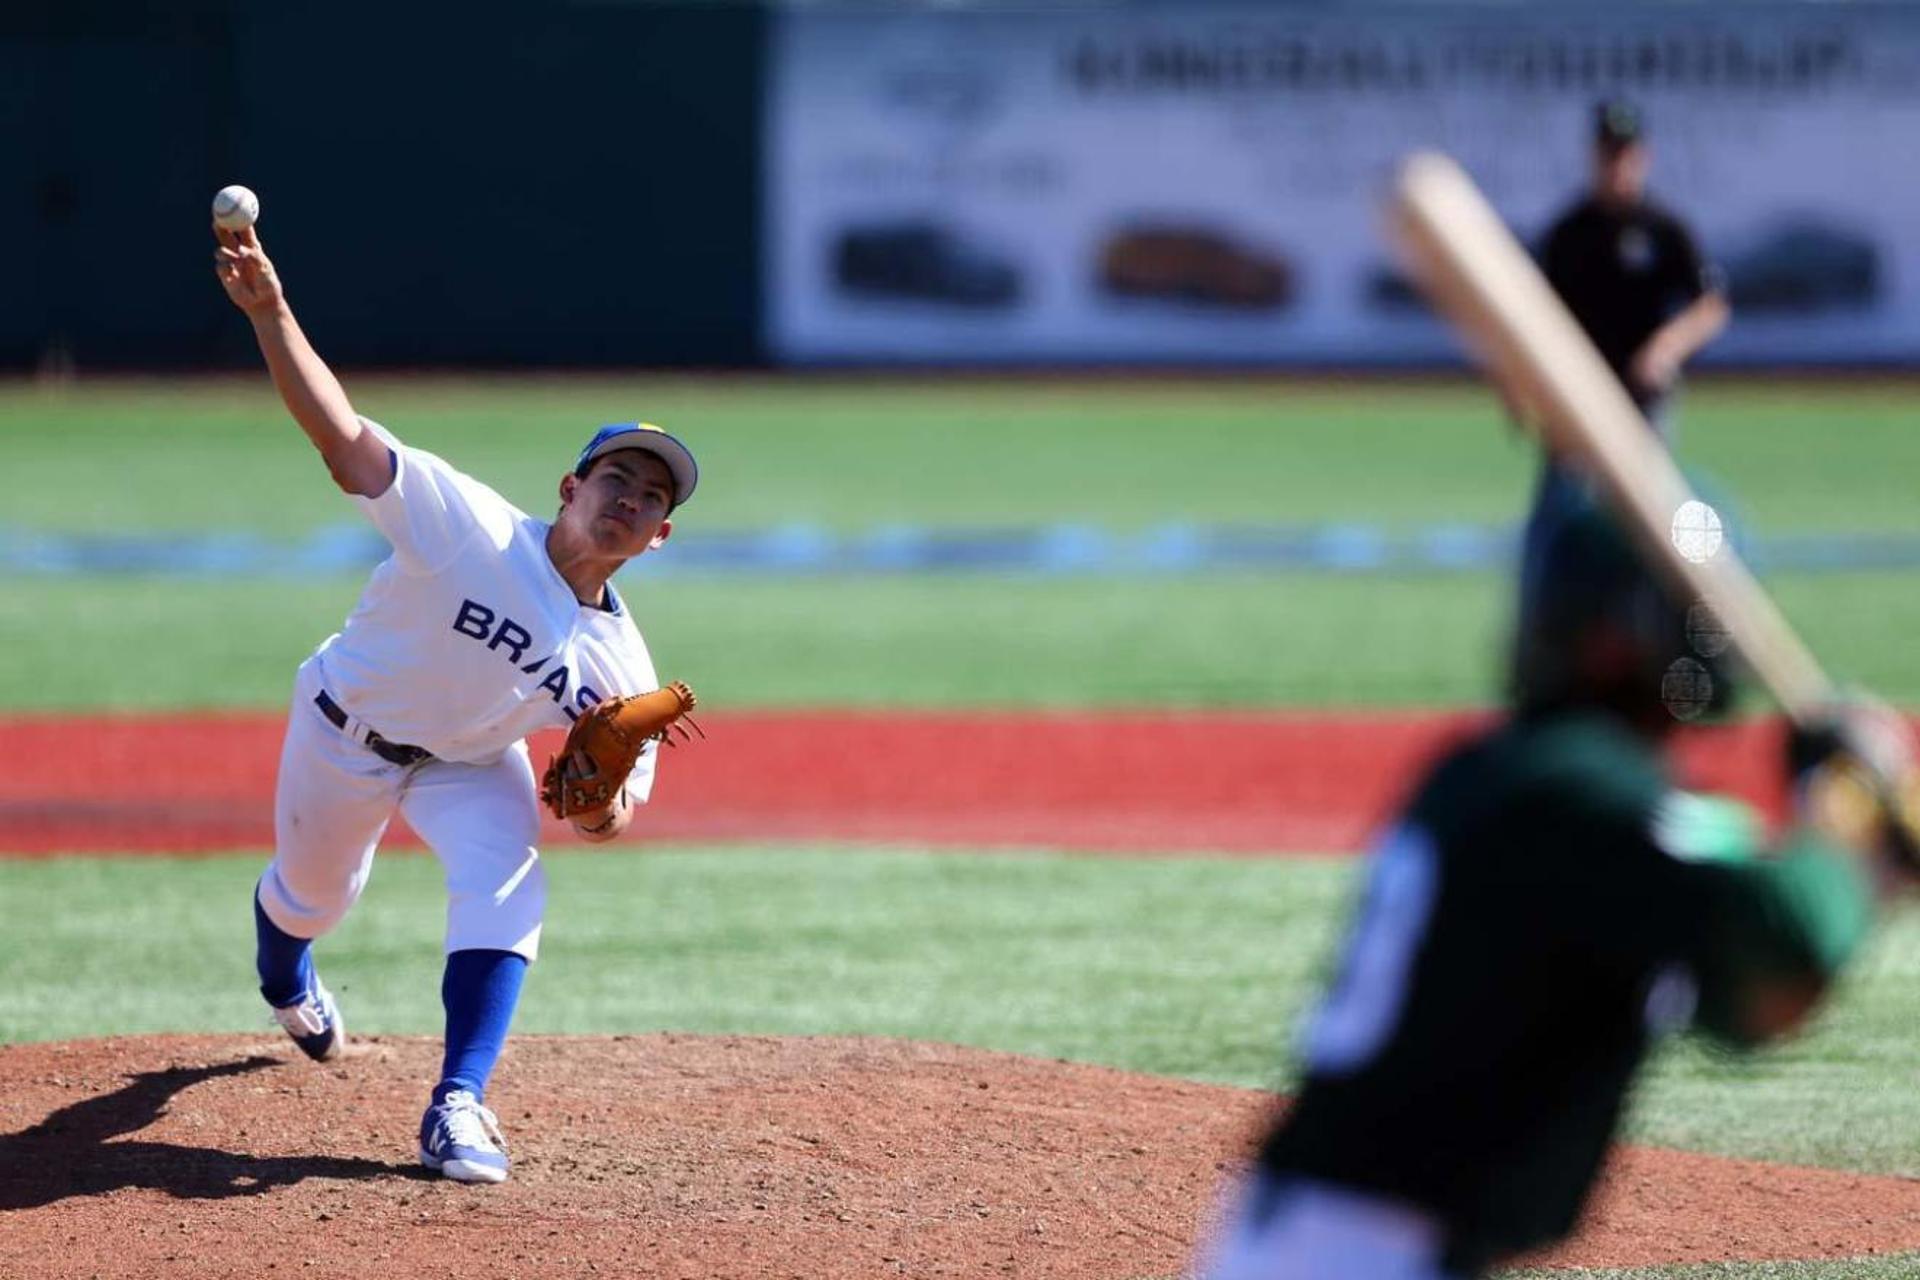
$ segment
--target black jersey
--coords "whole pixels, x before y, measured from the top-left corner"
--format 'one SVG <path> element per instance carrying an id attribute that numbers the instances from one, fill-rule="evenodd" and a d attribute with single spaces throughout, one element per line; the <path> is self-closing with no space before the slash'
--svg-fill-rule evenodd
<path id="1" fill-rule="evenodd" d="M 1754 824 L 1726 822 L 1732 806 L 1671 789 L 1654 749 L 1607 716 L 1583 712 L 1510 723 L 1459 749 L 1434 768 L 1400 822 L 1383 838 L 1337 981 L 1305 1027 L 1306 1083 L 1260 1154 L 1267 1169 L 1353 1187 L 1431 1211 L 1448 1230 L 1450 1264 L 1471 1273 L 1493 1258 L 1559 1238 L 1571 1230 L 1613 1135 L 1631 1079 L 1656 1033 L 1688 1023 L 1737 1038 L 1742 994 L 1755 976 L 1831 975 L 1866 928 L 1869 909 L 1865 883 L 1851 859 L 1806 837 L 1779 858 L 1753 859 Z"/>
<path id="2" fill-rule="evenodd" d="M 1568 209 L 1551 227 L 1541 248 L 1544 274 L 1620 378 L 1643 404 L 1658 392 L 1633 384 L 1630 363 L 1652 333 L 1682 308 L 1716 286 L 1716 278 L 1684 224 L 1660 206 L 1645 200 L 1620 208 L 1588 196 Z"/>

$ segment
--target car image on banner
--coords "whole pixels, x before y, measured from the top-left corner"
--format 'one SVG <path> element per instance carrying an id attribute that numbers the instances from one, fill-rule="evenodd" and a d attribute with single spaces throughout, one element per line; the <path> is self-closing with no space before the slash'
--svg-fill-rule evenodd
<path id="1" fill-rule="evenodd" d="M 1284 258 L 1242 243 L 1226 233 L 1205 226 L 1150 222 L 1122 229 L 1104 242 L 1099 256 L 1098 277 L 1101 288 L 1115 297 L 1156 300 L 1252 311 L 1272 311 L 1286 306 L 1293 296 L 1294 273 Z"/>
<path id="2" fill-rule="evenodd" d="M 961 231 L 932 222 L 918 220 L 857 225 L 842 229 L 833 242 L 832 273 L 836 288 L 849 297 L 948 304 L 966 307 L 1006 307 L 1018 301 L 1021 280 L 1014 264 L 969 241 Z"/>

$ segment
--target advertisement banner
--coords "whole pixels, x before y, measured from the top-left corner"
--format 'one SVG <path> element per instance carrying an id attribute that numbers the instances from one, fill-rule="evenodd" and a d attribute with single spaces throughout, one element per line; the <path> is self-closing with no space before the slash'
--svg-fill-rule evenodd
<path id="1" fill-rule="evenodd" d="M 1454 342 L 1409 292 L 1382 237 L 1378 198 L 1397 159 L 1415 148 L 1440 147 L 1460 159 L 1522 235 L 1533 242 L 1587 182 L 1591 109 L 1600 96 L 1622 94 L 1643 110 L 1653 157 L 1652 195 L 1687 220 L 1724 276 L 1737 318 L 1707 357 L 1722 364 L 1920 362 L 1920 16 L 1892 6 L 1618 5 L 1587 15 L 1548 6 L 1345 7 L 1336 12 L 1194 4 L 1172 7 L 1034 13 L 789 10 L 775 21 L 767 101 L 765 310 L 769 351 L 781 361 L 1135 361 L 1386 365 L 1452 358 Z"/>

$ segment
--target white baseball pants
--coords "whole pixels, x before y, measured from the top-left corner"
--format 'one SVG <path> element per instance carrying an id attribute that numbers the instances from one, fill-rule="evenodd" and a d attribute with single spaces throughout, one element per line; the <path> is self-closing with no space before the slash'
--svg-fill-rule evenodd
<path id="1" fill-rule="evenodd" d="M 311 659 L 299 670 L 276 783 L 274 858 L 260 881 L 259 901 L 271 922 L 295 937 L 318 938 L 337 926 L 366 887 L 379 841 L 396 809 L 432 849 L 442 866 L 448 895 L 445 950 L 492 949 L 536 958 L 546 897 L 545 874 L 537 852 L 538 817 L 532 769 L 523 743 L 487 766 L 433 760 L 408 768 L 389 763 L 328 721 L 312 700 L 321 686 L 317 662 Z"/>

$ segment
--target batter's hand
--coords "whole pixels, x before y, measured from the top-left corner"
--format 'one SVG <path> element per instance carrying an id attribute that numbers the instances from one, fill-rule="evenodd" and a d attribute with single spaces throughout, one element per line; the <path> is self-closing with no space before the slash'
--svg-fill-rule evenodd
<path id="1" fill-rule="evenodd" d="M 220 243 L 214 254 L 217 276 L 230 299 L 240 309 L 250 317 L 275 311 L 284 303 L 284 293 L 272 263 L 266 256 L 253 226 L 233 232 L 215 225 L 214 232 Z"/>
<path id="2" fill-rule="evenodd" d="M 1877 857 L 1886 866 L 1908 880 L 1920 875 L 1920 765 L 1916 765 L 1914 738 L 1904 720 L 1887 705 L 1857 698 L 1851 703 L 1833 708 L 1794 732 L 1789 742 L 1789 764 L 1794 773 L 1803 819 L 1836 838 Z"/>

